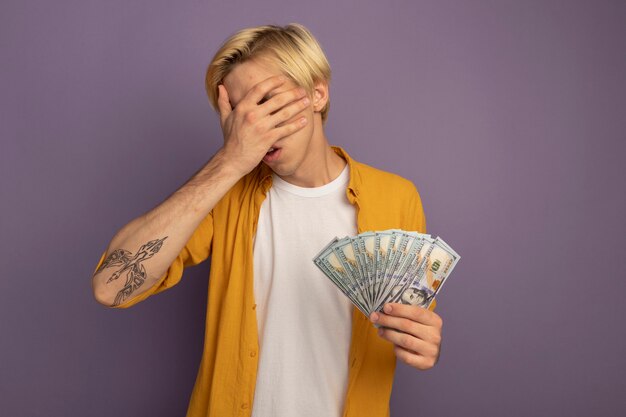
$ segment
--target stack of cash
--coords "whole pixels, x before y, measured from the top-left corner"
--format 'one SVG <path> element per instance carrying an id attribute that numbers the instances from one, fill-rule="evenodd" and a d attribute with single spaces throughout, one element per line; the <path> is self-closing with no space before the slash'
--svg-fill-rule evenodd
<path id="1" fill-rule="evenodd" d="M 458 261 L 461 257 L 439 237 L 434 238 L 427 234 L 397 229 L 389 229 L 382 231 L 372 231 L 342 238 L 335 237 L 312 259 L 316 266 L 368 317 L 373 311 L 381 311 L 385 303 L 392 302 L 414 305 L 426 308 L 430 305 Z"/>

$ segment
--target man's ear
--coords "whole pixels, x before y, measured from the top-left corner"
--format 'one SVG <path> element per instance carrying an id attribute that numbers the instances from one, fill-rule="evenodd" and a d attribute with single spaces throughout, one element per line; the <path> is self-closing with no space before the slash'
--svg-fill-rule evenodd
<path id="1" fill-rule="evenodd" d="M 323 81 L 319 81 L 321 82 L 316 83 L 314 87 L 313 94 L 313 106 L 315 112 L 319 112 L 323 109 L 327 102 L 329 97 L 329 91 L 327 83 Z"/>

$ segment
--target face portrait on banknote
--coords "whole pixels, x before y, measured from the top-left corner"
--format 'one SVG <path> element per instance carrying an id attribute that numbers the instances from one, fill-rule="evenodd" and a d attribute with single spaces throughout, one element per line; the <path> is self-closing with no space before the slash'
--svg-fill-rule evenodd
<path id="1" fill-rule="evenodd" d="M 425 290 L 421 290 L 417 288 L 411 287 L 402 292 L 401 301 L 404 305 L 405 304 L 417 306 L 424 306 L 428 299 L 428 294 Z"/>

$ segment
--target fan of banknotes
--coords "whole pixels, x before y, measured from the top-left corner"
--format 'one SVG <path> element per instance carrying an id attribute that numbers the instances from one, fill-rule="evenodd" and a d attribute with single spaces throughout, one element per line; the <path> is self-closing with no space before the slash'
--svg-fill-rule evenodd
<path id="1" fill-rule="evenodd" d="M 461 257 L 439 237 L 434 238 L 427 234 L 397 229 L 389 229 L 382 231 L 372 231 L 342 238 L 334 237 L 312 260 L 322 272 L 368 317 L 373 311 L 381 311 L 385 303 L 392 302 L 415 305 L 428 308 Z"/>

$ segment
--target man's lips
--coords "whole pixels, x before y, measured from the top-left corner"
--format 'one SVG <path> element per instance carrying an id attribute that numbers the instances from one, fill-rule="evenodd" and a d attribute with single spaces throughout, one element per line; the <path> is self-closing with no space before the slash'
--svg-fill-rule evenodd
<path id="1" fill-rule="evenodd" d="M 268 163 L 274 162 L 276 160 L 280 157 L 282 150 L 281 148 L 276 148 L 272 151 L 268 151 L 262 160 Z"/>
<path id="2" fill-rule="evenodd" d="M 269 154 L 274 151 L 280 149 L 280 147 L 276 146 L 274 146 L 270 148 L 266 153 L 266 155 Z"/>
<path id="3" fill-rule="evenodd" d="M 272 147 L 269 148 L 268 153 L 274 150 L 276 150 L 282 148 L 282 144 L 280 145 L 279 146 L 276 142 L 276 144 L 273 144 Z"/>

